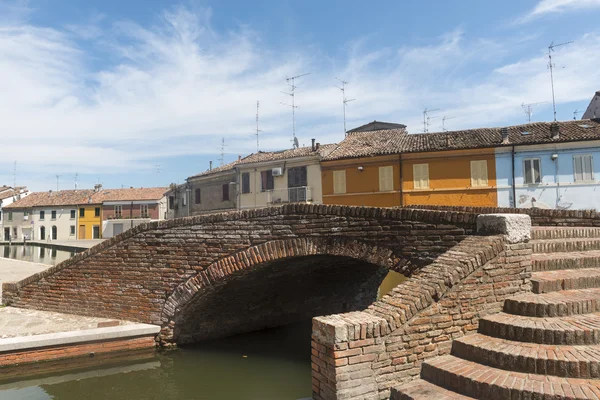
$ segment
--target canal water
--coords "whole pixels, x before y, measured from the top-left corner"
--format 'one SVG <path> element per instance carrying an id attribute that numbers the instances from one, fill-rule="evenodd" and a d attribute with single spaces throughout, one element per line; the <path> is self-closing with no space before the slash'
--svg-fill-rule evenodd
<path id="1" fill-rule="evenodd" d="M 18 260 L 43 264 L 55 265 L 75 255 L 77 252 L 70 251 L 58 250 L 55 248 L 47 248 L 31 244 L 24 245 L 20 244 L 15 244 L 11 245 L 0 245 L 0 257 L 8 258 Z"/>
<path id="2" fill-rule="evenodd" d="M 127 361 L 110 362 L 92 367 L 78 367 L 76 363 L 91 359 L 64 361 L 62 366 L 49 373 L 28 372 L 23 374 L 17 369 L 0 370 L 0 400 L 86 400 L 117 399 L 136 400 L 293 400 L 311 398 L 311 320 L 299 323 L 180 348 L 175 350 L 133 357 L 121 356 L 116 359 Z M 380 288 L 379 297 L 406 278 L 399 274 L 390 273 Z M 38 367 L 45 367 L 43 362 Z"/>

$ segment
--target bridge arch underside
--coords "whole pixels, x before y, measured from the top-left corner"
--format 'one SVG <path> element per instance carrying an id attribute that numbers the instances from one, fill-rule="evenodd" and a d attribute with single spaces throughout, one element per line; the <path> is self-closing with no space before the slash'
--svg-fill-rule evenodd
<path id="1" fill-rule="evenodd" d="M 251 269 L 240 271 L 215 284 L 199 291 L 185 304 L 180 307 L 172 318 L 169 325 L 172 331 L 171 341 L 180 344 L 190 343 L 273 327 L 308 319 L 314 316 L 332 314 L 365 309 L 377 299 L 378 288 L 388 272 L 388 268 L 348 256 L 330 255 L 309 255 L 279 259 L 260 264 Z"/>

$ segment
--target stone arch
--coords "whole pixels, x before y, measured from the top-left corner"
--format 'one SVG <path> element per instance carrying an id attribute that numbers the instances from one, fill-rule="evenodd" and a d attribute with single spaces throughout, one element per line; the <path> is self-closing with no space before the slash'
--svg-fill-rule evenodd
<path id="1" fill-rule="evenodd" d="M 370 243 L 340 238 L 331 238 L 314 237 L 310 238 L 295 238 L 269 241 L 246 249 L 221 259 L 215 262 L 177 287 L 167 299 L 162 311 L 163 331 L 161 335 L 161 340 L 165 345 L 172 340 L 175 321 L 182 310 L 197 297 L 215 286 L 225 283 L 237 274 L 249 271 L 271 263 L 283 260 L 314 256 L 331 256 L 341 259 L 350 259 L 364 262 L 388 270 L 399 270 L 410 262 L 398 256 L 390 249 Z"/>

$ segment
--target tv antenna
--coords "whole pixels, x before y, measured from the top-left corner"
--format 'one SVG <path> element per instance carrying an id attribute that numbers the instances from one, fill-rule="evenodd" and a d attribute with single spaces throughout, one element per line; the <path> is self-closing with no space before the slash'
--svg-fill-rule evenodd
<path id="1" fill-rule="evenodd" d="M 350 99 L 346 98 L 345 93 L 345 85 L 349 83 L 348 82 L 338 78 L 336 78 L 337 80 L 341 82 L 341 87 L 339 86 L 333 85 L 342 91 L 343 105 L 343 116 L 344 130 L 344 134 L 345 136 L 347 131 L 346 126 L 346 109 L 347 103 L 352 102 L 350 101 L 354 101 L 357 99 Z"/>
<path id="2" fill-rule="evenodd" d="M 78 173 L 75 173 L 75 190 L 79 189 L 78 188 Z"/>
<path id="3" fill-rule="evenodd" d="M 424 129 L 424 133 L 426 133 L 428 132 L 428 128 L 430 124 L 430 120 L 437 117 L 431 117 L 430 118 L 429 113 L 435 111 L 439 111 L 439 109 L 435 109 L 429 110 L 426 108 L 425 109 L 423 112 L 423 119 Z"/>
<path id="4" fill-rule="evenodd" d="M 223 136 L 221 143 L 221 151 L 219 161 L 221 166 L 224 165 L 224 161 L 225 149 L 226 145 L 225 144 L 225 139 Z"/>
<path id="5" fill-rule="evenodd" d="M 155 164 L 156 171 L 157 175 L 160 174 L 160 169 L 161 165 L 159 164 Z"/>
<path id="6" fill-rule="evenodd" d="M 574 111 L 573 114 L 573 120 L 577 120 L 579 112 L 578 109 Z"/>
<path id="7" fill-rule="evenodd" d="M 442 121 L 442 131 L 445 132 L 447 131 L 445 127 L 445 121 L 447 120 L 457 118 L 455 117 L 451 117 L 443 116 Z"/>
<path id="8" fill-rule="evenodd" d="M 14 163 L 13 176 L 13 188 L 16 189 L 17 179 L 17 162 L 15 159 Z"/>
<path id="9" fill-rule="evenodd" d="M 59 181 L 60 175 L 57 174 L 56 176 L 57 184 L 57 193 L 59 190 Z"/>
<path id="10" fill-rule="evenodd" d="M 298 138 L 296 137 L 294 137 L 293 140 L 293 148 L 296 149 L 300 147 L 299 144 Z"/>
<path id="11" fill-rule="evenodd" d="M 553 72 L 553 68 L 554 66 L 552 62 L 552 53 L 556 47 L 558 47 L 573 43 L 573 41 L 569 41 L 569 42 L 560 43 L 555 45 L 553 41 L 550 45 L 549 44 L 548 51 L 549 61 L 548 66 L 550 70 L 551 79 L 552 95 L 553 107 L 554 117 L 554 121 L 557 121 L 556 114 L 555 92 L 554 87 Z"/>
<path id="12" fill-rule="evenodd" d="M 539 102 L 535 103 L 527 103 L 529 104 L 522 103 L 521 107 L 522 107 L 524 111 L 528 118 L 528 121 L 530 124 L 531 120 L 531 116 L 533 115 L 533 111 L 534 107 L 541 104 L 545 104 L 547 102 Z"/>
<path id="13" fill-rule="evenodd" d="M 290 88 L 290 92 L 281 92 L 291 97 L 291 104 L 281 103 L 281 104 L 286 106 L 291 107 L 292 111 L 293 127 L 293 139 L 296 138 L 295 121 L 295 109 L 299 107 L 295 105 L 295 90 L 297 87 L 295 84 L 295 80 L 301 77 L 305 76 L 310 75 L 310 73 L 302 74 L 287 78 L 286 77 L 286 81 Z"/>
<path id="14" fill-rule="evenodd" d="M 256 134 L 255 132 L 256 140 L 256 145 L 257 153 L 259 150 L 259 133 L 262 132 L 259 128 L 259 101 L 257 101 L 256 106 Z"/>

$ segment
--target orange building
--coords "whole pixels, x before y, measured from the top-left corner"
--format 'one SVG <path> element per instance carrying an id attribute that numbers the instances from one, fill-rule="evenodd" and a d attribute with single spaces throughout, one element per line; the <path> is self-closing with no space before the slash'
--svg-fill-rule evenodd
<path id="1" fill-rule="evenodd" d="M 477 137 L 459 133 L 408 134 L 403 126 L 396 124 L 377 123 L 377 130 L 366 130 L 372 123 L 349 132 L 345 139 L 323 159 L 321 164 L 324 204 L 333 204 L 389 207 L 404 205 L 429 204 L 434 205 L 497 206 L 497 196 L 495 152 L 493 146 L 477 142 Z"/>

